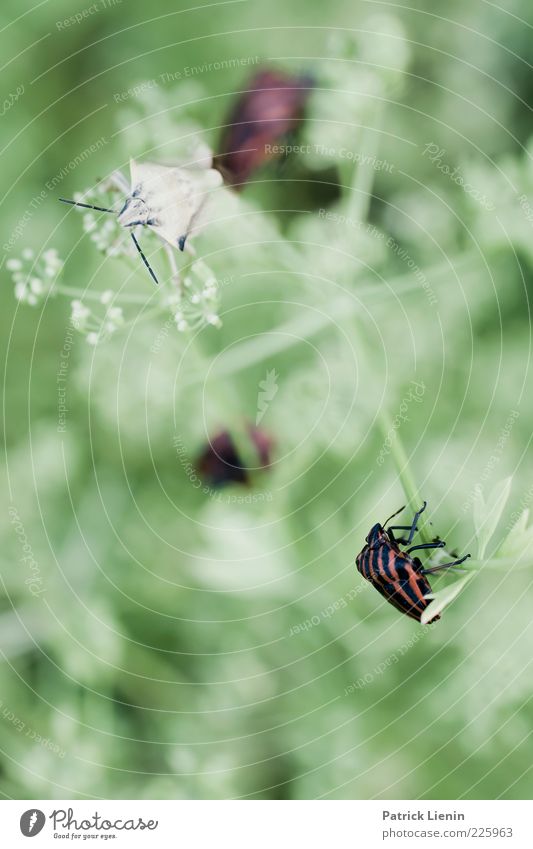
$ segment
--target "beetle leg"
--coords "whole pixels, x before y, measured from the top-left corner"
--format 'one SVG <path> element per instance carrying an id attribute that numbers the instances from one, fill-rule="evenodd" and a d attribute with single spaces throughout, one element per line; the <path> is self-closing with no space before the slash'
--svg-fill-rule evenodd
<path id="1" fill-rule="evenodd" d="M 472 555 L 468 554 L 463 557 L 457 560 L 430 568 L 421 570 L 421 574 L 431 574 L 442 570 L 447 568 L 451 568 L 456 566 L 462 563 Z M 467 571 L 465 570 L 458 570 L 461 571 Z"/>
<path id="2" fill-rule="evenodd" d="M 389 539 L 394 545 L 398 546 L 407 544 L 407 540 L 403 537 L 396 537 L 393 531 L 400 528 L 387 528 L 387 532 Z"/>
<path id="3" fill-rule="evenodd" d="M 441 540 L 439 540 L 429 543 L 419 544 L 408 549 L 406 553 L 409 554 L 416 550 L 425 549 L 429 549 L 442 548 L 445 546 L 445 542 Z"/>
<path id="4" fill-rule="evenodd" d="M 420 510 L 415 513 L 409 535 L 406 544 L 409 544 L 412 540 L 416 531 L 418 530 L 417 524 L 420 516 L 425 510 L 427 506 L 427 502 L 425 500 Z"/>
<path id="5" fill-rule="evenodd" d="M 427 502 L 425 500 L 420 510 L 415 513 L 413 520 L 411 525 L 407 526 L 393 526 L 392 530 L 396 529 L 403 530 L 408 530 L 409 532 L 407 539 L 396 540 L 404 544 L 410 544 L 415 534 L 418 529 L 417 526 L 418 520 L 420 516 L 425 510 L 427 506 Z"/>
<path id="6" fill-rule="evenodd" d="M 174 253 L 172 249 L 168 243 L 164 241 L 164 248 L 166 252 L 168 257 L 171 270 L 171 278 L 174 283 L 179 291 L 181 292 L 181 278 L 179 270 L 176 263 Z"/>
<path id="7" fill-rule="evenodd" d="M 394 532 L 394 531 L 399 530 L 406 530 L 410 531 L 412 526 L 410 525 L 408 526 L 391 526 L 387 528 L 387 532 L 391 538 L 396 542 L 403 545 L 408 544 L 410 540 L 400 537 L 396 538 Z"/>

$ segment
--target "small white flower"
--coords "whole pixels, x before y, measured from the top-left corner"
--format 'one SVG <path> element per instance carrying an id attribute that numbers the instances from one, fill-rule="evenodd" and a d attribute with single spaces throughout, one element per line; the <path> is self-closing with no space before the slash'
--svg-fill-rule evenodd
<path id="1" fill-rule="evenodd" d="M 103 291 L 100 297 L 100 302 L 105 305 L 109 304 L 111 301 L 113 297 L 113 291 L 111 290 L 107 290 Z"/>
<path id="2" fill-rule="evenodd" d="M 196 293 L 192 295 L 190 300 L 192 304 L 199 304 L 201 299 L 199 294 Z"/>
<path id="3" fill-rule="evenodd" d="M 82 325 L 89 316 L 91 311 L 79 300 L 75 300 L 71 302 L 71 320 L 80 330 Z"/>
<path id="4" fill-rule="evenodd" d="M 120 255 L 124 252 L 122 246 L 119 244 L 114 244 L 112 245 L 111 245 L 107 248 L 107 252 L 109 256 L 116 256 Z"/>
<path id="5" fill-rule="evenodd" d="M 164 305 L 168 307 L 172 310 L 178 307 L 181 301 L 181 297 L 179 293 L 175 291 L 171 291 L 164 299 Z"/>
<path id="6" fill-rule="evenodd" d="M 7 261 L 6 266 L 8 270 L 13 271 L 17 271 L 21 269 L 22 267 L 22 263 L 19 259 L 12 258 Z"/>
<path id="7" fill-rule="evenodd" d="M 89 233 L 95 230 L 97 226 L 96 220 L 92 214 L 85 214 L 83 221 L 83 228 L 86 233 Z"/>
<path id="8" fill-rule="evenodd" d="M 27 294 L 26 300 L 29 305 L 33 306 L 37 304 L 37 298 L 32 294 Z"/>
<path id="9" fill-rule="evenodd" d="M 121 307 L 113 307 L 108 310 L 107 315 L 108 319 L 117 324 L 121 324 L 123 321 L 123 313 Z"/>
<path id="10" fill-rule="evenodd" d="M 221 328 L 222 324 L 221 320 L 218 315 L 214 314 L 210 314 L 206 316 L 206 319 L 207 323 L 216 327 Z"/>
<path id="11" fill-rule="evenodd" d="M 42 294 L 44 290 L 44 286 L 42 280 L 36 277 L 32 277 L 29 282 L 30 288 L 32 292 L 36 295 Z"/>
<path id="12" fill-rule="evenodd" d="M 18 282 L 15 286 L 15 296 L 18 301 L 23 302 L 26 300 L 26 284 L 23 282 Z"/>
<path id="13" fill-rule="evenodd" d="M 86 340 L 88 344 L 92 346 L 96 346 L 98 344 L 99 338 L 99 334 L 96 332 L 91 332 L 87 334 Z"/>
<path id="14" fill-rule="evenodd" d="M 30 248 L 26 248 L 22 251 L 22 255 L 24 259 L 28 260 L 32 260 L 34 257 L 34 251 Z"/>
<path id="15" fill-rule="evenodd" d="M 183 320 L 182 320 L 178 322 L 177 327 L 178 331 L 183 332 L 187 330 L 188 329 L 188 325 L 187 321 Z"/>
<path id="16" fill-rule="evenodd" d="M 179 323 L 179 322 L 183 320 L 183 314 L 181 311 L 177 311 L 174 316 L 174 320 L 175 320 L 178 325 Z"/>

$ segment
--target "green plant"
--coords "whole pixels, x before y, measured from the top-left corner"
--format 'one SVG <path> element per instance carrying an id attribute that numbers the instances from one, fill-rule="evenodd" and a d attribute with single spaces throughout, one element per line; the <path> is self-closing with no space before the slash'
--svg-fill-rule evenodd
<path id="1" fill-rule="evenodd" d="M 211 224 L 193 241 L 197 256 L 175 254 L 181 283 L 155 240 L 142 243 L 163 280 L 157 289 L 110 220 L 82 219 L 49 198 L 9 251 L 18 301 L 6 296 L 7 345 L 6 434 L 9 507 L 0 528 L 4 561 L 0 619 L 4 655 L 0 739 L 4 751 L 2 791 L 9 796 L 210 797 L 392 797 L 529 796 L 530 660 L 530 487 L 527 454 L 533 405 L 526 390 L 529 350 L 527 295 L 531 286 L 530 173 L 528 148 L 518 153 L 516 141 L 526 134 L 501 91 L 520 75 L 509 50 L 479 52 L 466 4 L 456 4 L 458 65 L 442 56 L 442 19 L 398 9 L 398 16 L 363 20 L 325 42 L 320 26 L 298 29 L 303 60 L 286 60 L 286 73 L 314 72 L 317 82 L 294 154 L 271 162 L 239 195 L 225 189 L 214 202 Z M 109 139 L 92 158 L 60 178 L 65 196 L 134 157 L 189 161 L 208 145 L 215 150 L 233 90 L 242 90 L 245 72 L 198 76 L 172 87 L 155 73 L 162 54 L 136 56 L 136 73 L 158 83 L 113 103 L 109 95 L 132 87 L 130 66 L 119 62 L 104 80 L 109 109 L 91 116 L 91 132 Z M 430 502 L 422 538 L 439 533 L 460 553 L 473 552 L 465 573 L 435 576 L 432 610 L 446 608 L 442 621 L 428 629 L 399 616 L 359 581 L 353 562 L 369 528 L 407 500 L 413 509 Z M 189 471 L 208 439 L 225 430 L 240 431 L 258 416 L 274 442 L 271 467 L 246 489 L 199 487 Z M 63 135 L 80 102 L 77 90 L 32 126 L 31 155 L 40 165 L 33 179 L 40 185 L 88 144 L 88 122 Z M 226 4 L 220 11 L 228 54 L 263 53 L 264 31 L 241 28 L 250 6 Z M 198 12 L 180 15 L 180 62 L 192 64 L 222 42 L 195 38 Z M 71 58 L 42 77 L 56 103 L 56 80 L 83 79 L 85 54 L 74 44 Z M 480 29 L 497 41 L 496 23 L 507 22 L 520 54 L 524 28 L 514 17 L 480 7 Z M 41 109 L 39 81 L 4 118 L 13 121 L 20 106 Z M 308 8 L 308 15 L 346 16 L 346 6 Z M 39 273 L 29 247 L 17 261 L 18 246 L 43 244 Z M 263 414 L 267 375 L 275 374 L 277 391 Z M 273 7 L 300 28 L 299 11 L 275 2 Z M 515 511 L 508 517 L 506 476 L 512 474 Z M 19 184 L 21 204 L 37 190 L 32 181 Z M 167 18 L 154 18 L 150 31 L 166 36 Z M 104 180 L 95 184 L 106 204 L 114 197 Z M 490 95 L 496 134 L 481 106 Z M 472 56 L 482 56 L 483 74 L 470 74 Z M 294 27 L 287 28 L 285 55 L 293 55 Z M 12 231 L 11 206 L 3 205 L 5 227 Z M 63 267 L 49 242 L 62 244 Z M 440 162 L 423 153 L 438 144 Z"/>

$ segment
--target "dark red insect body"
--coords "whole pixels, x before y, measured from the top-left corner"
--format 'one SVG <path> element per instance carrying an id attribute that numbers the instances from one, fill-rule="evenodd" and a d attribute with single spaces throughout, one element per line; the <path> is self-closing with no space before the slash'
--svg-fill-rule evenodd
<path id="1" fill-rule="evenodd" d="M 246 461 L 240 454 L 236 443 L 229 431 L 221 431 L 210 440 L 197 459 L 195 465 L 197 470 L 205 482 L 214 488 L 221 488 L 232 483 L 247 485 L 251 484 L 251 473 L 252 469 L 248 468 Z M 247 429 L 251 451 L 256 459 L 254 468 L 266 469 L 270 464 L 270 455 L 273 445 L 272 439 L 261 430 L 250 425 Z"/>
<path id="2" fill-rule="evenodd" d="M 296 130 L 303 117 L 304 108 L 312 85 L 311 77 L 292 76 L 275 70 L 262 69 L 249 81 L 248 90 L 239 97 L 230 116 L 220 144 L 220 150 L 214 161 L 214 166 L 219 169 L 228 182 L 239 188 L 247 182 L 253 172 L 268 160 L 276 156 L 276 145 L 290 133 Z"/>
<path id="3" fill-rule="evenodd" d="M 417 549 L 426 549 L 441 548 L 446 544 L 441 540 L 414 546 L 404 551 L 400 548 L 400 544 L 410 544 L 417 529 L 418 518 L 426 506 L 425 501 L 423 507 L 416 513 L 412 525 L 406 526 L 385 527 L 390 519 L 383 526 L 379 523 L 373 526 L 366 538 L 366 544 L 356 559 L 357 570 L 394 606 L 403 613 L 418 621 L 430 602 L 426 597 L 431 591 L 431 587 L 426 577 L 427 574 L 458 565 L 468 557 L 428 569 L 424 569 L 419 557 L 411 557 L 411 552 Z M 407 539 L 395 538 L 393 530 L 402 530 L 409 531 Z M 437 615 L 431 621 L 436 621 L 441 615 Z"/>

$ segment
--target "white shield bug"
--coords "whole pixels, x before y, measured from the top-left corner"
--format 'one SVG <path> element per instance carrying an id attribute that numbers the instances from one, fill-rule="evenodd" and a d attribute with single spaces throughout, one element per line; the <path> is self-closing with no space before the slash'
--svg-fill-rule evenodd
<path id="1" fill-rule="evenodd" d="M 128 194 L 120 212 L 110 209 L 63 198 L 58 199 L 64 203 L 117 215 L 118 221 L 125 228 L 150 227 L 165 244 L 183 251 L 192 228 L 198 225 L 210 192 L 220 186 L 223 181 L 221 174 L 210 166 L 210 161 L 189 167 L 168 166 L 151 162 L 140 163 L 132 159 L 130 163 L 130 186 L 120 173 L 114 173 L 109 179 Z M 131 237 L 155 283 L 158 281 L 132 229 Z"/>

